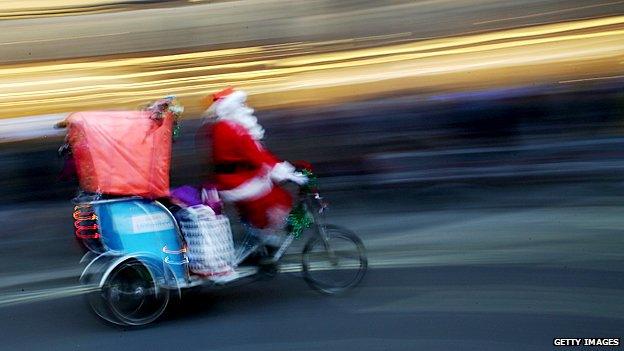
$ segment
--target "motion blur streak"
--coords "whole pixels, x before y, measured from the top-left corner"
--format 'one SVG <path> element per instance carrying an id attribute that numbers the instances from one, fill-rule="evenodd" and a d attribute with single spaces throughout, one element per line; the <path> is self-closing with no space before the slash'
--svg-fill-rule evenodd
<path id="1" fill-rule="evenodd" d="M 575 7 L 559 10 L 543 12 L 520 16 L 483 21 L 474 24 L 482 24 L 500 22 L 508 21 L 512 20 L 521 19 L 531 18 L 554 14 L 559 14 L 567 12 L 571 12 L 575 11 L 588 9 L 598 7 L 608 6 L 613 5 L 620 4 L 624 3 L 624 1 L 616 1 L 612 2 L 602 3 Z"/>
<path id="2" fill-rule="evenodd" d="M 15 19 L 73 15 L 91 13 L 89 14 L 133 9 L 139 7 L 136 5 L 144 5 L 149 4 L 153 5 L 158 2 L 154 0 L 131 0 L 127 1 L 107 0 L 21 0 L 19 1 L 5 1 L 0 10 L 0 19 Z M 164 3 L 171 2 L 180 2 L 173 0 L 159 0 Z"/>
<path id="3" fill-rule="evenodd" d="M 0 350 L 33 350 L 104 349 L 159 350 L 175 341 L 176 349 L 238 351 L 349 350 L 549 350 L 557 337 L 621 337 L 624 329 L 624 216 L 624 0 L 44 0 L 0 1 L 0 265 L 0 314 L 4 336 Z M 215 291 L 189 292 L 159 325 L 134 331 L 102 327 L 80 301 L 88 288 L 77 286 L 83 252 L 75 242 L 75 226 L 91 226 L 71 218 L 77 181 L 58 181 L 63 162 L 56 153 L 67 131 L 51 127 L 70 112 L 91 109 L 134 109 L 170 93 L 180 97 L 185 111 L 171 159 L 171 187 L 206 181 L 205 157 L 200 99 L 229 85 L 246 90 L 266 132 L 265 145 L 283 160 L 309 160 L 318 177 L 321 194 L 330 204 L 327 221 L 353 230 L 365 243 L 371 268 L 358 291 L 343 298 L 325 299 L 308 290 L 301 278 L 300 252 L 307 240 L 297 240 L 286 256 L 281 274 L 271 280 Z M 227 207 L 237 240 L 241 231 L 236 214 Z"/>
<path id="4" fill-rule="evenodd" d="M 578 79 L 578 67 L 591 64 L 593 72 L 603 75 L 622 71 L 622 65 L 613 65 L 613 59 L 620 61 L 624 54 L 624 16 L 603 18 L 545 25 L 488 33 L 418 41 L 384 46 L 364 47 L 378 44 L 378 37 L 358 38 L 350 44 L 351 50 L 344 51 L 344 44 L 328 41 L 283 44 L 145 57 L 120 58 L 107 60 L 6 66 L 0 70 L 0 106 L 5 117 L 95 108 L 113 104 L 134 107 L 141 102 L 166 94 L 174 93 L 183 98 L 194 98 L 183 101 L 192 108 L 198 109 L 197 97 L 226 84 L 247 88 L 251 93 L 266 95 L 255 102 L 257 107 L 273 107 L 277 99 L 270 97 L 275 92 L 288 92 L 289 96 L 281 105 L 309 103 L 311 98 L 306 90 L 335 87 L 330 93 L 315 95 L 312 102 L 341 101 L 397 89 L 397 85 L 389 82 L 401 78 L 398 89 L 459 89 L 512 84 L 528 80 L 545 82 Z M 510 69 L 513 73 L 501 79 L 485 79 L 499 69 Z M 471 72 L 470 79 L 460 79 L 457 74 Z"/>

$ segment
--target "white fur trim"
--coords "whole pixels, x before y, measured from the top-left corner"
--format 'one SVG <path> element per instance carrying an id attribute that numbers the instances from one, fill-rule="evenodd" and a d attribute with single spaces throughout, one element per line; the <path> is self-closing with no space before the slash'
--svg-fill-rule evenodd
<path id="1" fill-rule="evenodd" d="M 220 197 L 225 201 L 232 202 L 253 200 L 261 197 L 267 194 L 272 190 L 273 184 L 268 173 L 266 173 L 260 176 L 257 176 L 245 182 L 233 189 L 220 191 L 219 192 Z"/>

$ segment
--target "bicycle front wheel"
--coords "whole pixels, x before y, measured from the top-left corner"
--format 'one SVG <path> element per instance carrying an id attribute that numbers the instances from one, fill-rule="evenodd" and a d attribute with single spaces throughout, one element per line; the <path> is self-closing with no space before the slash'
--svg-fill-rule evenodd
<path id="1" fill-rule="evenodd" d="M 328 224 L 325 228 L 327 241 L 318 236 L 314 236 L 306 243 L 302 255 L 303 278 L 314 289 L 322 293 L 332 295 L 343 293 L 360 283 L 364 276 L 368 265 L 365 248 L 362 242 L 356 234 L 346 229 Z"/>

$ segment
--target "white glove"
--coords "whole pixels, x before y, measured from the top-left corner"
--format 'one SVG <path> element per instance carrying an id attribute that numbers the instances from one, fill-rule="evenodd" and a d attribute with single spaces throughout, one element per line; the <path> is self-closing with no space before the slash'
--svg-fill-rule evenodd
<path id="1" fill-rule="evenodd" d="M 270 178 L 274 181 L 278 183 L 288 180 L 295 172 L 295 168 L 289 162 L 283 161 L 285 162 L 278 163 L 271 169 L 270 174 Z"/>
<path id="2" fill-rule="evenodd" d="M 301 186 L 305 185 L 308 181 L 308 177 L 302 173 L 300 172 L 293 172 L 291 176 L 287 179 Z"/>
<path id="3" fill-rule="evenodd" d="M 295 167 L 288 162 L 284 161 L 275 165 L 271 171 L 270 176 L 272 180 L 278 183 L 286 181 L 291 181 L 301 186 L 307 183 L 308 181 L 307 177 L 303 174 L 295 171 Z"/>

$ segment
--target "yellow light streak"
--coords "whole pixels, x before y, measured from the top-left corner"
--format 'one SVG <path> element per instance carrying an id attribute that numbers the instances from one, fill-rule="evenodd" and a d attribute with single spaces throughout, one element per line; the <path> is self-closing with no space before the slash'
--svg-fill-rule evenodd
<path id="1" fill-rule="evenodd" d="M 472 45 L 490 41 L 515 39 L 524 37 L 554 34 L 568 31 L 588 29 L 597 27 L 621 24 L 624 23 L 624 16 L 617 16 L 615 17 L 586 20 L 584 21 L 545 25 L 534 28 L 526 28 L 509 30 L 498 32 L 459 37 L 429 40 L 424 43 L 408 44 L 401 45 L 388 48 L 379 48 L 356 50 L 344 53 L 334 53 L 319 55 L 313 59 L 307 58 L 287 60 L 281 63 L 278 61 L 276 65 L 290 65 L 295 66 L 311 64 L 321 62 L 345 60 L 353 59 L 362 56 L 380 56 L 390 54 L 407 53 L 413 51 L 423 51 L 439 49 L 452 46 L 459 46 Z"/>
<path id="2" fill-rule="evenodd" d="M 252 62 L 248 62 L 206 66 L 193 67 L 176 69 L 171 69 L 149 72 L 131 73 L 115 75 L 80 77 L 53 79 L 42 81 L 37 81 L 13 83 L 0 84 L 0 89 L 22 88 L 22 87 L 42 85 L 63 84 L 69 83 L 90 82 L 118 80 L 144 78 L 158 76 L 208 71 L 212 71 L 239 68 L 245 68 L 265 65 L 269 65 L 272 61 L 256 61 Z"/>
<path id="3" fill-rule="evenodd" d="M 153 81 L 146 84 L 128 83 L 92 86 L 88 88 L 81 87 L 33 91 L 17 93 L 8 93 L 0 94 L 0 99 L 8 99 L 17 97 L 26 98 L 40 96 L 46 96 L 79 91 L 86 92 L 105 89 L 123 90 L 135 87 L 140 88 L 146 88 L 154 85 L 173 84 L 177 82 L 191 82 L 205 80 L 226 82 L 231 81 L 243 81 L 256 78 L 269 77 L 273 75 L 290 75 L 318 71 L 345 68 L 351 68 L 372 65 L 384 64 L 450 55 L 459 55 L 535 45 L 614 36 L 623 36 L 624 30 L 615 30 L 602 32 L 523 40 L 493 44 L 488 44 L 470 47 L 427 52 L 423 53 L 394 55 L 390 51 L 385 57 L 365 58 L 355 61 L 321 64 L 308 66 L 271 69 L 262 69 L 253 71 L 234 73 L 227 73 L 195 77 Z M 113 80 L 116 76 L 108 76 L 104 77 L 75 78 L 74 81 L 81 81 Z M 140 73 L 123 75 L 119 77 L 144 77 L 157 75 L 158 71 L 153 73 Z M 205 69 L 204 66 L 186 69 L 174 70 L 168 70 L 176 73 L 198 71 Z M 624 36 L 618 45 L 613 50 L 624 50 Z M 307 62 L 317 62 L 310 58 Z M 271 61 L 263 61 L 268 65 Z M 10 83 L 3 86 L 9 87 Z"/>
<path id="4" fill-rule="evenodd" d="M 45 62 L 0 67 L 0 109 L 2 117 L 99 108 L 132 107 L 163 95 L 174 94 L 183 98 L 196 97 L 227 85 L 233 85 L 247 89 L 253 94 L 272 94 L 293 93 L 287 101 L 324 100 L 330 101 L 356 95 L 359 91 L 373 92 L 390 89 L 384 82 L 402 79 L 401 89 L 431 86 L 484 85 L 483 78 L 500 69 L 515 70 L 513 75 L 497 80 L 519 81 L 552 79 L 556 82 L 573 82 L 579 78 L 586 79 L 588 72 L 570 73 L 569 65 L 592 65 L 601 69 L 593 75 L 619 77 L 624 49 L 624 16 L 610 17 L 451 37 L 424 40 L 365 48 L 373 43 L 378 46 L 380 37 L 355 38 L 348 40 L 291 43 L 143 57 L 97 59 L 89 58 L 79 62 Z M 301 92 L 322 88 L 334 88 L 321 96 Z M 449 74 L 469 74 L 462 76 L 461 84 L 450 78 Z M 526 67 L 541 65 L 550 69 L 535 71 Z M 343 51 L 346 46 L 359 46 L 357 50 Z M 600 64 L 606 59 L 612 62 L 616 59 L 615 64 Z M 401 33 L 387 38 L 406 36 Z M 427 79 L 419 81 L 416 77 Z"/>
<path id="5" fill-rule="evenodd" d="M 0 76 L 14 74 L 28 74 L 61 71 L 68 71 L 90 69 L 100 69 L 113 68 L 123 66 L 138 66 L 153 63 L 172 63 L 177 61 L 186 60 L 208 59 L 218 57 L 258 53 L 262 51 L 262 47 L 245 47 L 243 48 L 227 49 L 203 52 L 197 52 L 182 54 L 176 54 L 161 56 L 120 59 L 104 61 L 81 62 L 33 66 L 24 66 L 12 68 L 0 68 Z"/>

